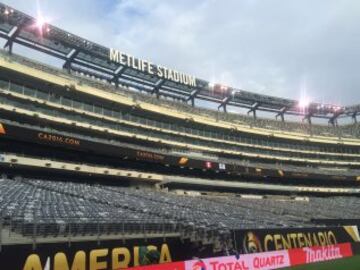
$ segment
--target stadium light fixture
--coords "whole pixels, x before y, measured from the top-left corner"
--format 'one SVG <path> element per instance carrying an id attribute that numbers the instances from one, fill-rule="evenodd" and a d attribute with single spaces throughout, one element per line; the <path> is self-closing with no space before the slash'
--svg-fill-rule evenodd
<path id="1" fill-rule="evenodd" d="M 49 20 L 47 17 L 43 16 L 43 14 L 41 11 L 40 4 L 38 0 L 37 3 L 37 15 L 34 23 L 33 26 L 38 32 L 42 37 L 44 33 L 49 33 L 50 31 L 50 29 L 48 25 L 49 24 Z"/>
<path id="2" fill-rule="evenodd" d="M 299 101 L 298 104 L 298 105 L 300 109 L 304 109 L 308 107 L 309 106 L 311 102 L 309 98 L 305 96 L 302 96 Z"/>
<path id="3" fill-rule="evenodd" d="M 14 11 L 13 9 L 5 8 L 4 11 L 4 15 L 6 15 L 6 16 L 11 14 L 15 12 Z"/>
<path id="4" fill-rule="evenodd" d="M 342 110 L 343 109 L 339 106 L 336 106 L 333 108 L 334 112 L 338 112 Z"/>
<path id="5" fill-rule="evenodd" d="M 33 26 L 38 32 L 41 35 L 39 36 L 43 36 L 45 32 L 46 33 L 49 33 L 51 30 L 49 26 L 48 25 L 48 20 L 39 13 Z"/>
<path id="6" fill-rule="evenodd" d="M 35 25 L 39 30 L 43 30 L 44 26 L 46 25 L 46 21 L 44 17 L 39 13 L 37 19 L 36 17 L 36 21 Z"/>
<path id="7" fill-rule="evenodd" d="M 234 97 L 235 94 L 240 94 L 241 92 L 241 90 L 234 90 L 234 88 L 231 92 L 231 93 Z"/>
<path id="8" fill-rule="evenodd" d="M 223 91 L 227 91 L 228 89 L 228 87 L 224 85 L 220 85 L 220 90 Z"/>
<path id="9" fill-rule="evenodd" d="M 309 96 L 307 95 L 308 89 L 306 77 L 304 77 L 301 82 L 300 89 L 300 97 L 298 101 L 297 105 L 300 110 L 300 111 L 304 113 L 309 107 L 311 103 L 311 100 Z"/>

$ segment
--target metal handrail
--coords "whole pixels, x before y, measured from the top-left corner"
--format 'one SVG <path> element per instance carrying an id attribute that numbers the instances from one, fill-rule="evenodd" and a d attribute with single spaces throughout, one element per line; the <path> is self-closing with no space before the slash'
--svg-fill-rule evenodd
<path id="1" fill-rule="evenodd" d="M 5 219 L 0 215 L 0 253 L 2 245 L 13 242 L 19 242 L 32 244 L 34 249 L 41 240 L 45 241 L 50 238 L 71 242 L 84 238 L 89 238 L 99 242 L 103 239 L 109 239 L 109 237 L 118 237 L 123 239 L 127 236 L 138 235 L 145 238 L 151 235 L 158 235 L 162 237 L 172 234 L 180 234 L 181 227 L 176 223 L 160 218 L 154 218 L 153 221 L 148 219 L 135 219 L 119 220 L 118 222 L 108 219 L 98 219 L 98 218 L 83 220 L 76 218 L 35 218 L 31 220 L 27 220 L 22 216 L 18 216 Z M 9 231 L 4 240 L 5 230 Z"/>

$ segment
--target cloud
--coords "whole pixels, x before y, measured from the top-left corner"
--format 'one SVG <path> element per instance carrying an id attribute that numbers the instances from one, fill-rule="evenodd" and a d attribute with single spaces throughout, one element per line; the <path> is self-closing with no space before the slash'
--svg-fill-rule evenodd
<path id="1" fill-rule="evenodd" d="M 300 1 L 270 0 L 266 1 L 254 0 L 226 0 L 222 1 L 210 0 L 184 0 L 180 1 L 170 0 L 76 0 L 65 0 L 61 1 L 39 0 L 40 4 L 46 13 L 52 16 L 56 25 L 109 47 L 115 47 L 129 53 L 210 81 L 219 82 L 235 87 L 271 95 L 294 98 L 300 98 L 301 87 L 306 79 L 307 92 L 314 99 L 333 103 L 352 104 L 360 100 L 360 78 L 358 74 L 360 59 L 358 27 L 360 26 L 360 2 L 349 0 L 338 1 L 334 0 Z M 37 8 L 29 4 L 29 0 L 7 0 L 5 3 L 35 15 Z"/>

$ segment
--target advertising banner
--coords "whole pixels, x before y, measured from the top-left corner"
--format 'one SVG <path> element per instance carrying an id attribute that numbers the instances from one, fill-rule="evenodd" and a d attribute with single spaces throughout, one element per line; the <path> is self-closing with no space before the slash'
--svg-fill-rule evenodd
<path id="1" fill-rule="evenodd" d="M 4 127 L 0 122 L 0 135 L 6 134 L 6 132 Z"/>
<path id="2" fill-rule="evenodd" d="M 85 137 L 65 135 L 66 133 L 55 131 L 49 132 L 39 127 L 21 127 L 17 125 L 9 124 L 1 124 L 0 133 L 1 137 L 9 139 L 55 147 L 65 148 L 77 151 L 95 153 L 112 157 L 118 157 L 122 158 L 127 157 L 128 159 L 137 160 L 145 162 L 167 164 L 181 166 L 186 166 L 196 168 L 203 168 L 203 161 L 195 160 L 190 160 L 186 157 L 180 157 L 169 155 L 165 155 L 153 152 L 133 149 L 113 144 L 105 141 L 101 142 L 89 139 Z"/>
<path id="3" fill-rule="evenodd" d="M 211 246 L 195 245 L 189 241 L 182 241 L 178 238 L 154 238 L 152 239 L 132 239 L 125 242 L 121 240 L 101 241 L 74 242 L 70 243 L 65 242 L 38 244 L 33 251 L 32 244 L 3 245 L 0 254 L 0 265 L 6 269 L 37 270 L 62 270 L 79 269 L 83 270 L 100 269 L 107 269 L 111 270 L 122 269 L 144 265 L 154 265 L 161 264 L 161 268 L 157 266 L 152 268 L 139 268 L 139 270 L 151 269 L 178 270 L 186 269 L 195 270 L 275 269 L 288 266 L 348 257 L 353 255 L 351 243 L 337 244 L 320 246 L 304 247 L 288 251 L 284 250 L 265 252 L 260 252 L 220 257 L 213 250 Z M 342 241 L 341 234 L 333 228 L 331 230 L 335 237 L 322 235 L 317 237 L 327 237 L 337 241 Z M 329 235 L 330 229 L 322 228 Z M 316 232 L 321 234 L 325 232 L 320 230 Z M 175 262 L 185 262 L 185 264 L 179 263 L 171 264 Z M 275 239 L 282 239 L 277 235 Z"/>
<path id="4" fill-rule="evenodd" d="M 157 265 L 143 266 L 142 266 L 131 268 L 131 270 L 185 270 L 185 262 L 175 262 L 173 263 L 166 263 Z M 120 270 L 119 268 L 118 270 Z"/>
<path id="5" fill-rule="evenodd" d="M 313 263 L 340 259 L 353 256 L 352 245 L 348 243 L 326 246 L 308 247 L 296 249 L 247 254 L 235 256 L 214 257 L 214 258 L 199 259 L 176 263 L 171 263 L 160 265 L 137 267 L 131 269 L 133 270 L 215 270 L 250 270 L 254 269 L 259 270 L 263 270 L 278 269 Z"/>
<path id="6" fill-rule="evenodd" d="M 0 136 L 5 138 L 57 147 L 61 147 L 84 152 L 89 152 L 101 154 L 113 157 L 125 157 L 146 162 L 168 164 L 176 166 L 212 170 L 224 172 L 234 172 L 248 175 L 252 175 L 276 177 L 280 176 L 282 177 L 287 173 L 283 171 L 255 168 L 232 164 L 219 163 L 214 161 L 207 161 L 181 156 L 165 155 L 153 152 L 136 150 L 125 147 L 117 146 L 113 144 L 97 142 L 74 135 L 75 136 L 68 136 L 63 133 L 55 131 L 53 132 L 49 132 L 39 127 L 21 127 L 17 125 L 0 123 Z M 317 179 L 321 179 L 325 176 L 313 174 L 313 177 Z M 355 176 L 350 176 L 345 179 L 352 180 L 356 180 Z M 301 177 L 298 175 L 290 175 L 293 177 Z M 137 141 L 133 137 L 132 141 Z M 220 154 L 219 153 L 219 157 L 224 155 Z M 233 158 L 230 156 L 224 156 L 226 157 Z"/>
<path id="7" fill-rule="evenodd" d="M 312 263 L 331 260 L 344 258 L 353 256 L 352 248 L 350 243 L 346 243 L 342 244 L 334 245 L 322 247 L 305 247 L 307 248 L 289 250 L 289 254 L 291 266 L 293 266 Z"/>
<path id="8" fill-rule="evenodd" d="M 194 246 L 189 242 L 183 242 L 178 238 L 155 238 L 147 240 L 141 239 L 134 239 L 123 242 L 122 240 L 102 241 L 72 242 L 70 246 L 68 242 L 62 243 L 58 243 L 38 244 L 34 251 L 31 244 L 25 245 L 3 245 L 0 254 L 0 269 L 29 270 L 62 270 L 77 269 L 81 270 L 102 269 L 125 269 L 150 263 L 152 264 L 169 263 L 179 261 L 191 260 L 195 256 L 200 256 L 198 247 Z M 209 248 L 205 257 L 215 256 Z M 182 268 L 164 268 L 164 270 L 181 270 Z M 178 267 L 178 263 L 174 265 Z"/>
<path id="9" fill-rule="evenodd" d="M 274 229 L 246 230 L 240 230 L 235 232 L 235 241 L 236 247 L 239 252 L 244 254 L 249 253 L 254 253 L 279 250 L 301 248 L 306 247 L 335 245 L 341 243 L 352 243 L 360 241 L 359 234 L 357 226 L 344 226 L 340 227 L 329 227 L 307 228 Z"/>
<path id="10" fill-rule="evenodd" d="M 188 261 L 185 262 L 185 266 L 186 270 L 247 270 L 253 269 L 264 270 L 282 268 L 290 266 L 290 260 L 288 254 L 288 252 L 284 250 L 285 251 L 277 251 L 262 253 L 258 253 L 242 255 L 238 257 L 234 256 L 230 256 Z"/>

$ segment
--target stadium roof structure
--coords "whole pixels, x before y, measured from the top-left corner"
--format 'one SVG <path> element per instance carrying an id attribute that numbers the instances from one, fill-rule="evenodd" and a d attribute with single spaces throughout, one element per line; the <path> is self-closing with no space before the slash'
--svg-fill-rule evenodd
<path id="1" fill-rule="evenodd" d="M 283 120 L 285 114 L 302 116 L 310 121 L 311 117 L 328 119 L 333 125 L 338 117 L 351 117 L 356 120 L 356 116 L 360 113 L 360 105 L 342 107 L 312 102 L 301 108 L 301 102 L 294 100 L 269 96 L 220 85 L 212 85 L 204 80 L 195 78 L 195 85 L 189 85 L 169 79 L 144 69 L 135 68 L 120 61 L 111 61 L 111 55 L 112 49 L 97 44 L 53 26 L 44 22 L 39 23 L 37 19 L 5 5 L 0 2 L 0 37 L 6 39 L 5 47 L 12 53 L 14 43 L 48 54 L 64 61 L 63 68 L 73 71 L 80 72 L 107 81 L 116 85 L 121 85 L 154 94 L 158 97 L 163 96 L 174 98 L 195 105 L 194 99 L 214 102 L 218 104 L 218 109 L 223 108 L 225 112 L 227 105 L 239 107 L 247 109 L 256 116 L 256 110 L 274 113 Z M 142 60 L 133 58 L 140 64 Z M 151 64 L 155 70 L 158 66 Z"/>

